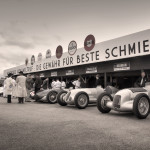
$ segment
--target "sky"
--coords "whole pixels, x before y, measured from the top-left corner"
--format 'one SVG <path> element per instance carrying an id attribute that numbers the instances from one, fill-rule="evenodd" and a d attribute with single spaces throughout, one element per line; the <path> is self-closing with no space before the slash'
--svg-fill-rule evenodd
<path id="1" fill-rule="evenodd" d="M 69 42 L 73 40 L 77 41 L 78 48 L 83 47 L 84 41 L 87 35 L 92 34 L 94 35 L 97 43 L 126 35 L 148 29 L 150 28 L 150 0 L 0 0 L 0 76 L 3 76 L 3 70 L 13 67 L 24 64 L 27 57 L 30 61 L 31 55 L 35 55 L 37 60 L 38 53 L 42 53 L 43 57 L 45 57 L 47 49 L 51 49 L 52 55 L 55 55 L 55 52 L 58 45 L 62 45 L 64 52 L 67 52 Z"/>

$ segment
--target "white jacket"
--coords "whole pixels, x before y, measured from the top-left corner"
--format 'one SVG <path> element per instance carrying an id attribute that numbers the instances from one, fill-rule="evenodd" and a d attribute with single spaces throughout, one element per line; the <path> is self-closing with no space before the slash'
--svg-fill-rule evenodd
<path id="1" fill-rule="evenodd" d="M 26 83 L 26 77 L 22 75 L 23 76 L 18 76 L 16 80 L 17 86 L 17 92 L 16 96 L 19 97 L 26 97 L 27 96 Z"/>
<path id="2" fill-rule="evenodd" d="M 82 88 L 80 87 L 81 83 L 81 82 L 77 80 L 76 79 L 73 83 L 74 86 L 75 84 L 75 89 Z"/>
<path id="3" fill-rule="evenodd" d="M 61 83 L 61 88 L 64 89 L 66 88 L 66 84 L 63 80 Z"/>
<path id="4" fill-rule="evenodd" d="M 61 89 L 62 86 L 60 81 L 56 81 L 54 85 L 54 88 L 57 89 Z"/>
<path id="5" fill-rule="evenodd" d="M 12 78 L 10 77 L 6 79 L 4 83 L 5 93 L 5 95 L 12 95 L 13 86 L 13 82 L 14 83 Z"/>

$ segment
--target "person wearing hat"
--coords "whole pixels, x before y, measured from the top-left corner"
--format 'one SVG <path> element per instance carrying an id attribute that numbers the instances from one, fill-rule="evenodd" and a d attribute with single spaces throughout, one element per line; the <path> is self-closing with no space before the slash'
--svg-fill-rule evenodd
<path id="1" fill-rule="evenodd" d="M 18 90 L 17 91 L 17 95 L 19 103 L 24 103 L 24 98 L 27 97 L 26 81 L 26 77 L 24 76 L 22 70 L 21 72 L 20 70 L 19 75 L 16 79 L 17 86 Z"/>
<path id="2" fill-rule="evenodd" d="M 5 81 L 5 93 L 7 97 L 7 102 L 10 103 L 11 103 L 11 98 L 13 87 L 13 82 L 12 75 L 14 74 L 10 73 L 9 72 L 8 77 Z"/>
<path id="3" fill-rule="evenodd" d="M 145 83 L 148 81 L 146 77 L 145 71 L 143 69 L 141 72 L 141 78 L 140 76 L 136 82 L 136 85 L 139 87 L 145 87 Z"/>

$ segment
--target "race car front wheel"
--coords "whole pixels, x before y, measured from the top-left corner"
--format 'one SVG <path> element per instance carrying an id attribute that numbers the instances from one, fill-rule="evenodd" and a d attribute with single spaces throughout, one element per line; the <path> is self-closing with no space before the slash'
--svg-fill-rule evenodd
<path id="1" fill-rule="evenodd" d="M 63 99 L 63 98 L 67 93 L 67 91 L 61 91 L 57 96 L 57 100 L 58 104 L 60 104 L 62 106 L 66 106 L 67 104 Z"/>
<path id="2" fill-rule="evenodd" d="M 145 94 L 141 93 L 143 94 L 138 94 L 135 98 L 133 104 L 133 111 L 136 116 L 140 119 L 144 119 L 149 115 L 150 107 L 150 102 L 149 97 Z"/>
<path id="3" fill-rule="evenodd" d="M 89 102 L 89 95 L 88 97 L 87 93 L 83 92 L 79 92 L 75 97 L 74 102 L 75 102 L 75 106 L 80 109 L 83 109 L 87 107 Z"/>
<path id="4" fill-rule="evenodd" d="M 55 91 L 50 91 L 47 95 L 47 99 L 50 104 L 54 104 L 57 103 L 57 94 L 59 94 Z"/>
<path id="5" fill-rule="evenodd" d="M 108 101 L 112 101 L 113 99 L 111 95 L 105 92 L 103 93 L 98 97 L 97 102 L 97 106 L 98 110 L 102 113 L 108 113 L 112 110 L 106 106 L 106 104 Z"/>

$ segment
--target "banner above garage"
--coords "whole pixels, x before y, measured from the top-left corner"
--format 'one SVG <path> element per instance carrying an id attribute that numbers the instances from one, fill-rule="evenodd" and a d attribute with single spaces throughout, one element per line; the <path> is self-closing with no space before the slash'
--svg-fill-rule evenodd
<path id="1" fill-rule="evenodd" d="M 25 65 L 18 66 L 4 71 L 4 75 L 7 76 L 7 74 L 11 72 L 12 73 L 16 75 L 21 70 L 25 73 L 30 73 L 43 71 L 47 70 L 51 70 L 55 69 L 60 68 L 75 66 L 87 64 L 92 64 L 92 63 L 108 61 L 120 59 L 135 57 L 140 56 L 149 55 L 150 53 L 150 29 L 143 31 L 132 34 L 118 38 L 111 40 L 95 44 L 94 48 L 90 51 L 88 51 L 83 48 L 77 49 L 76 53 L 73 55 L 69 55 L 68 52 L 62 54 L 61 58 L 54 56 L 53 56 L 49 59 L 44 59 L 40 62 L 36 61 L 32 66 L 29 62 L 27 66 Z"/>

